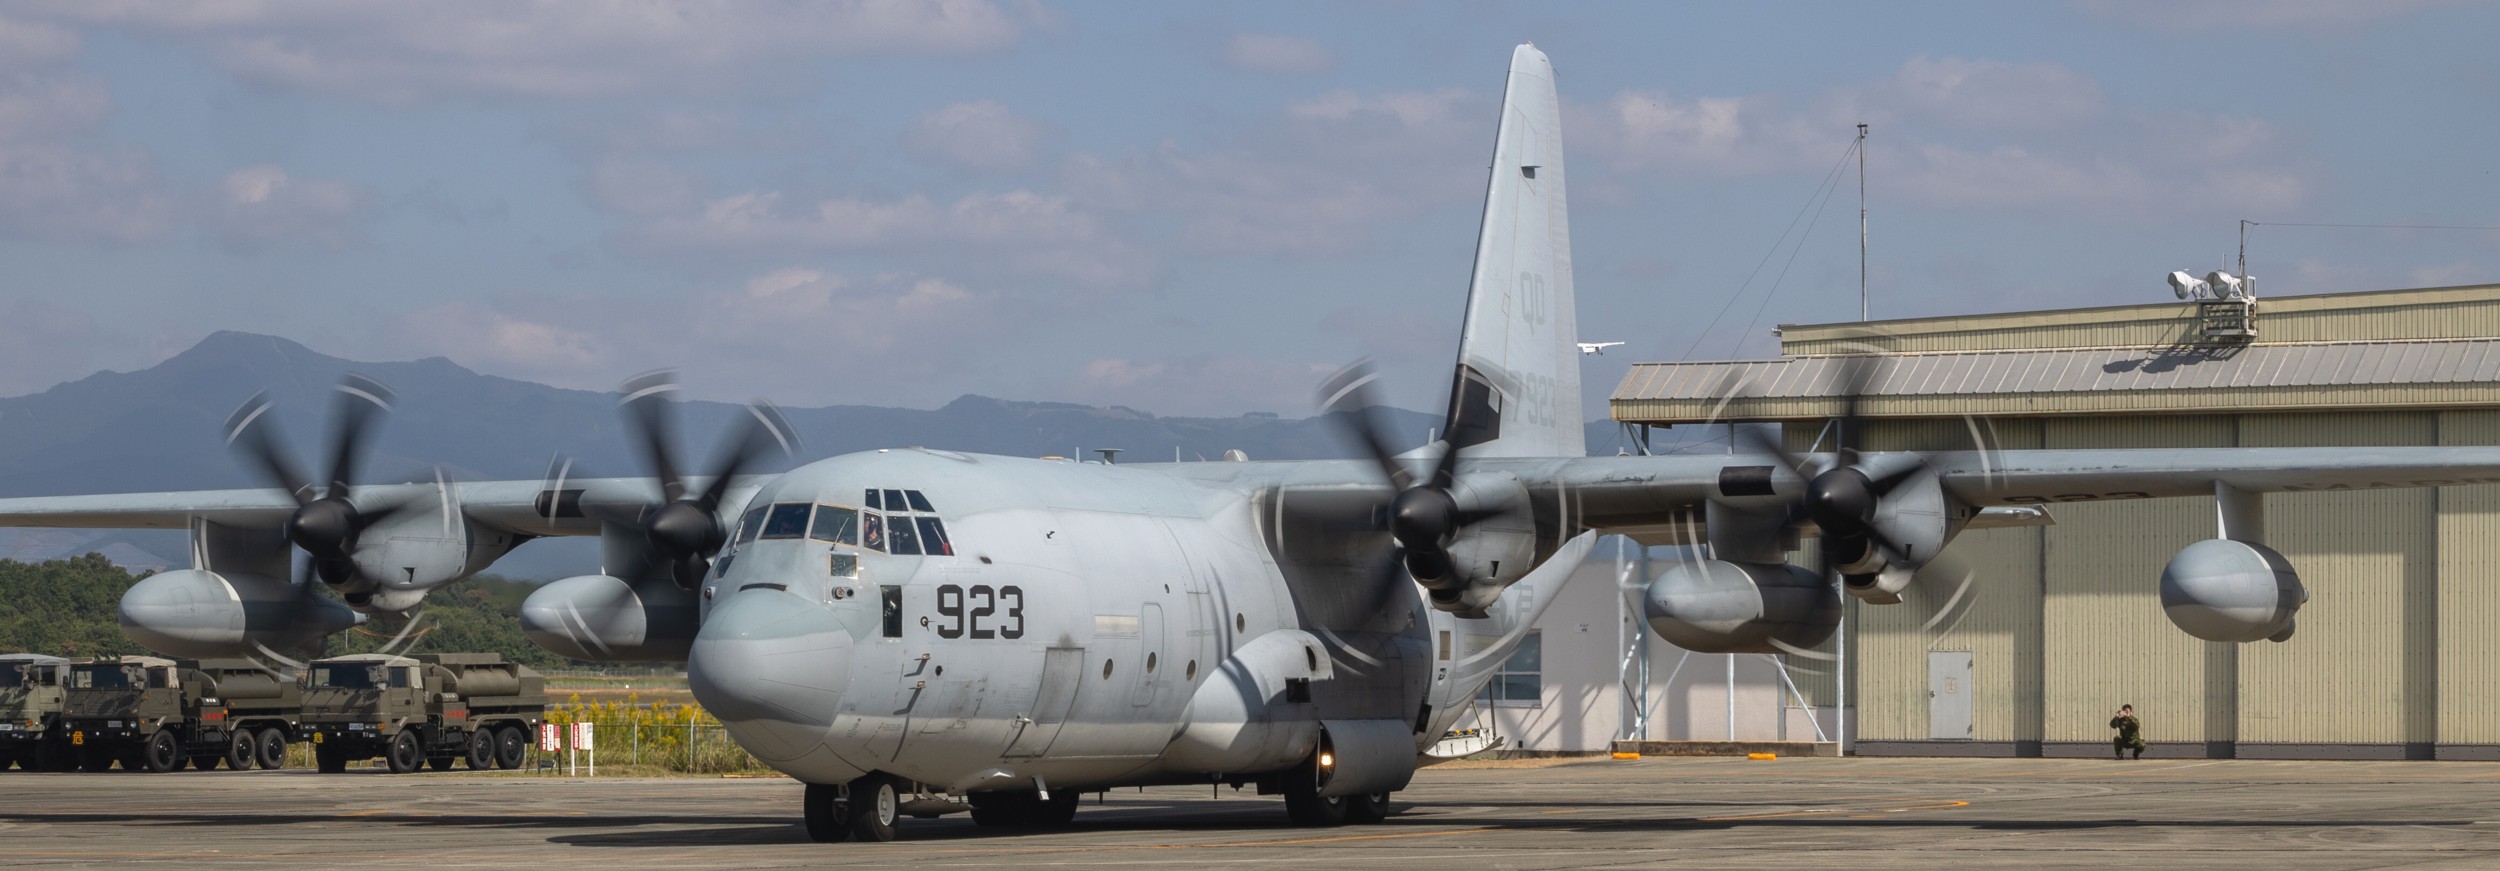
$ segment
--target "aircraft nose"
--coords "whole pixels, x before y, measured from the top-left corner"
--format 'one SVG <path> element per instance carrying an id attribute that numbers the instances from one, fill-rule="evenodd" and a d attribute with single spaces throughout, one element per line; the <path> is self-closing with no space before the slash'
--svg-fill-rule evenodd
<path id="1" fill-rule="evenodd" d="M 819 743 L 835 714 L 848 678 L 853 639 L 822 605 L 786 592 L 764 589 L 738 592 L 715 604 L 692 643 L 688 664 L 689 685 L 695 697 L 752 752 L 768 761 L 798 757 Z"/>

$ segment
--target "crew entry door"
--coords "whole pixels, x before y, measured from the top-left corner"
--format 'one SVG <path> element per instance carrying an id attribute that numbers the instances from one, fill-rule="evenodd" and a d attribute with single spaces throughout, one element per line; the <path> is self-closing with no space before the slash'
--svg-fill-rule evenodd
<path id="1" fill-rule="evenodd" d="M 1037 757 L 1046 752 L 1064 723 L 1077 693 L 1081 680 L 1085 649 L 1081 647 L 1052 647 L 1046 651 L 1041 681 L 1029 711 L 1023 713 L 1019 728 L 1004 755 L 1008 757 Z"/>

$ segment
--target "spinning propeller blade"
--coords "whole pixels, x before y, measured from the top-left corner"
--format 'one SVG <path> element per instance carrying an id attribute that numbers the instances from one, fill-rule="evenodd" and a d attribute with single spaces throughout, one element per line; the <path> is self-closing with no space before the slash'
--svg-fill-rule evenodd
<path id="1" fill-rule="evenodd" d="M 762 401 L 749 405 L 734 434 L 715 458 L 702 491 L 691 493 L 677 469 L 674 444 L 675 410 L 671 395 L 677 390 L 673 372 L 654 371 L 627 381 L 619 407 L 643 451 L 644 462 L 661 484 L 663 501 L 643 512 L 643 529 L 655 556 L 670 565 L 673 579 L 682 587 L 692 590 L 710 569 L 710 559 L 727 543 L 728 531 L 716 514 L 734 478 L 776 451 L 788 457 L 798 445 L 794 430 L 778 409 Z"/>

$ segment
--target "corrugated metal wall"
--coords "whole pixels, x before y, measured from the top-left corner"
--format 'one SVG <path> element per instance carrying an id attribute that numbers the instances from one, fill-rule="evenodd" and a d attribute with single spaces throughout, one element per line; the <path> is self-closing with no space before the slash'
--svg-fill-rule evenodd
<path id="1" fill-rule="evenodd" d="M 2500 668 L 2500 484 L 2442 488 L 2437 491 L 2439 522 L 2435 533 L 2438 547 L 2434 666 L 2437 673 L 2438 714 L 2435 723 L 2440 743 L 2500 745 Z M 2500 411 L 2444 412 L 2438 422 L 2439 443 L 2446 445 L 2500 445 Z"/>

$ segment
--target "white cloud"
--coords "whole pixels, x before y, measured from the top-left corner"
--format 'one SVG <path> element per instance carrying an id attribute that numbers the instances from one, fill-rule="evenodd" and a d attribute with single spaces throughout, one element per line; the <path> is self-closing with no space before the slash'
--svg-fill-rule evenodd
<path id="1" fill-rule="evenodd" d="M 963 55 L 995 51 L 1013 45 L 1025 26 L 1018 16 L 987 0 L 833 0 L 771 3 L 728 0 L 593 0 L 451 0 L 435 3 L 332 3 L 325 0 L 222 0 L 165 4 L 146 0 L 82 0 L 40 7 L 61 19 L 168 35 L 200 45 L 219 65 L 248 80 L 276 87 L 402 103 L 458 95 L 561 97 L 753 85 L 787 80 L 787 62 L 813 57 L 880 55 Z"/>
<path id="2" fill-rule="evenodd" d="M 233 170 L 223 178 L 215 195 L 216 213 L 207 226 L 230 246 L 249 250 L 289 241 L 302 241 L 330 247 L 343 246 L 354 240 L 362 222 L 362 200 L 352 186 L 333 179 L 297 179 L 275 164 L 260 164 Z"/>
<path id="3" fill-rule="evenodd" d="M 793 208 L 783 192 L 751 192 L 710 201 L 697 212 L 653 220 L 634 232 L 637 237 L 652 244 L 683 248 L 801 252 L 821 251 L 844 252 L 943 248 L 953 259 L 994 259 L 1001 268 L 1029 270 L 1096 287 L 1136 287 L 1149 280 L 1157 267 L 1150 254 L 1116 237 L 1096 218 L 1073 207 L 1068 198 L 1017 190 L 995 194 L 974 194 L 943 205 L 919 194 L 888 200 L 840 196 Z"/>
<path id="4" fill-rule="evenodd" d="M 152 162 L 142 155 L 121 152 L 89 153 L 46 143 L 0 146 L 0 233 L 57 241 L 133 244 L 159 239 L 173 226 L 176 210 Z"/>
<path id="5" fill-rule="evenodd" d="M 0 69 L 25 69 L 57 65 L 73 58 L 79 53 L 82 41 L 73 30 L 51 24 L 0 17 Z"/>
<path id="6" fill-rule="evenodd" d="M 653 217 L 689 211 L 700 205 L 697 181 L 691 174 L 661 161 L 613 154 L 597 159 L 592 165 L 583 181 L 583 192 L 593 203 L 610 210 L 635 217 Z"/>
<path id="7" fill-rule="evenodd" d="M 1932 59 L 1922 55 L 1908 60 L 1890 80 L 1868 89 L 1858 96 L 1862 117 L 1870 111 L 1935 119 L 1964 129 L 2038 131 L 2068 128 L 2093 119 L 2102 113 L 2106 105 L 2099 83 L 2077 71 L 2055 63 L 2041 62 L 2017 64 L 1994 60 Z"/>
<path id="8" fill-rule="evenodd" d="M 933 161 L 970 169 L 991 170 L 1015 168 L 1031 164 L 1040 145 L 1054 133 L 1045 123 L 1017 115 L 1005 105 L 992 99 L 951 104 L 922 114 L 904 135 L 904 144 L 916 155 Z"/>
<path id="9" fill-rule="evenodd" d="M 0 143 L 56 137 L 88 131 L 102 123 L 112 109 L 111 91 L 99 78 L 81 74 L 0 74 Z"/>
<path id="10" fill-rule="evenodd" d="M 1265 72 L 1290 73 L 1312 73 L 1325 71 L 1334 67 L 1337 58 L 1325 46 L 1313 39 L 1277 35 L 1237 34 L 1226 45 L 1223 56 L 1226 63 L 1234 68 Z"/>

